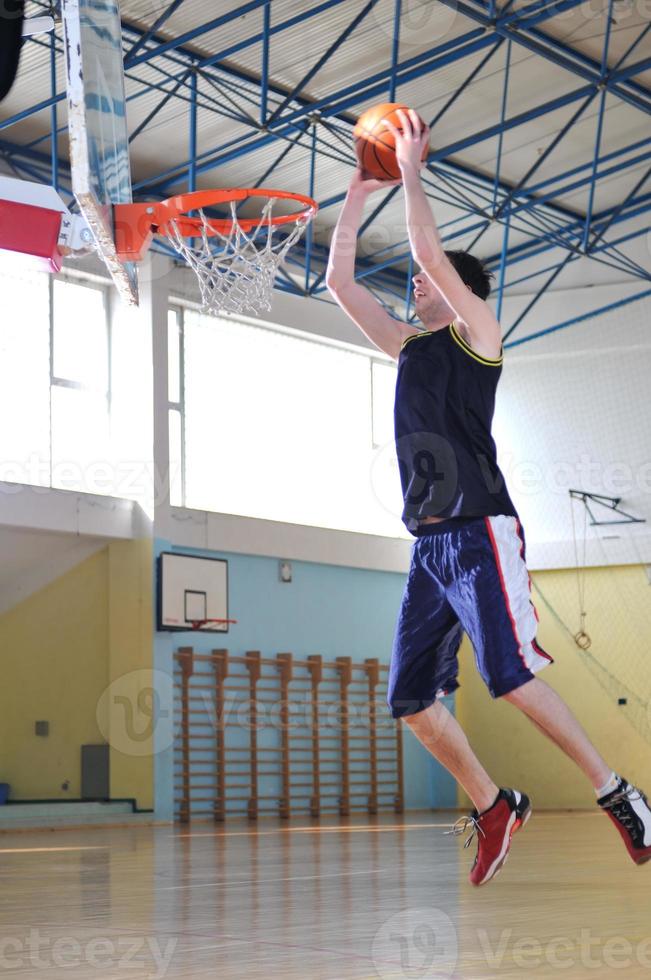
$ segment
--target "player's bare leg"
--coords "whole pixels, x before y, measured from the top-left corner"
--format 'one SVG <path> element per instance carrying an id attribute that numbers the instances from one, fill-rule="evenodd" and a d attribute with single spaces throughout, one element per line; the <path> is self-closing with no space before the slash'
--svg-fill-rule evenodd
<path id="1" fill-rule="evenodd" d="M 589 739 L 586 733 L 567 705 L 553 688 L 537 677 L 502 697 L 517 707 L 581 769 L 597 791 L 608 781 L 612 771 Z"/>
<path id="2" fill-rule="evenodd" d="M 613 772 L 592 744 L 584 730 L 560 696 L 548 685 L 537 677 L 503 697 L 524 712 L 540 731 L 553 741 L 567 756 L 573 760 L 591 781 L 597 795 L 599 804 L 606 812 L 618 830 L 633 861 L 639 865 L 651 860 L 651 811 L 644 793 Z"/>
<path id="3" fill-rule="evenodd" d="M 426 709 L 403 719 L 428 751 L 450 772 L 466 792 L 479 812 L 488 809 L 495 801 L 499 788 L 490 778 L 475 755 L 462 728 L 454 717 L 441 702 L 437 701 Z"/>
<path id="4" fill-rule="evenodd" d="M 458 820 L 452 833 L 462 833 L 471 827 L 471 835 L 465 843 L 469 844 L 476 832 L 478 836 L 477 854 L 470 873 L 470 882 L 475 885 L 485 884 L 499 872 L 508 855 L 512 834 L 525 824 L 531 812 L 529 797 L 514 790 L 499 788 L 490 778 L 475 755 L 462 728 L 451 713 L 438 701 L 428 708 L 404 719 L 421 743 L 455 778 L 468 794 L 475 805 L 473 813 Z"/>

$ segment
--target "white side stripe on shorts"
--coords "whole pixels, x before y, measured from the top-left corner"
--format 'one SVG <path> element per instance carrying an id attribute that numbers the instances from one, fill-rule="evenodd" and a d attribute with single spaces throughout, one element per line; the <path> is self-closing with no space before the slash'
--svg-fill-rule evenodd
<path id="1" fill-rule="evenodd" d="M 518 533 L 518 521 L 514 516 L 498 515 L 484 518 L 494 552 L 506 605 L 520 657 L 527 668 L 534 673 L 554 661 L 536 643 L 537 618 L 530 594 L 530 583 L 528 571 L 522 553 L 522 541 Z"/>

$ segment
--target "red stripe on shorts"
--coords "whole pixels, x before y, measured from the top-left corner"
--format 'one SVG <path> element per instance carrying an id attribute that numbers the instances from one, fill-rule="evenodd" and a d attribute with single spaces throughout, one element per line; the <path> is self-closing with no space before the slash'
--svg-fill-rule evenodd
<path id="1" fill-rule="evenodd" d="M 511 624 L 519 655 L 526 669 L 529 670 L 523 653 L 510 603 L 505 581 L 499 556 L 499 552 L 489 517 L 484 517 L 485 523 L 491 543 L 495 559 L 506 607 Z"/>

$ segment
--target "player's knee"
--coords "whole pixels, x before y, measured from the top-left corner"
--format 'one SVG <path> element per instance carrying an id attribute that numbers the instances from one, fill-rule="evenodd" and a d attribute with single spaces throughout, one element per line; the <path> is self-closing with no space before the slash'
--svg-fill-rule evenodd
<path id="1" fill-rule="evenodd" d="M 387 696 L 387 704 L 394 719 L 403 721 L 411 727 L 418 725 L 427 711 L 432 707 L 428 701 L 423 701 L 423 699 L 406 696 L 398 687 L 390 687 Z"/>
<path id="2" fill-rule="evenodd" d="M 422 710 L 421 702 L 406 698 L 397 693 L 389 693 L 387 699 L 387 703 L 393 719 L 407 721 Z"/>
<path id="3" fill-rule="evenodd" d="M 448 713 L 441 703 L 436 700 L 434 703 L 416 712 L 404 716 L 403 720 L 421 740 L 430 742 L 438 740 L 443 733 L 447 719 Z"/>
<path id="4" fill-rule="evenodd" d="M 387 705 L 394 720 L 403 719 L 419 710 L 421 706 L 420 702 L 408 697 L 402 688 L 398 677 L 392 678 L 390 676 L 386 699 Z"/>
<path id="5" fill-rule="evenodd" d="M 499 699 L 506 701 L 517 706 L 518 702 L 518 689 L 502 694 Z"/>
<path id="6" fill-rule="evenodd" d="M 530 686 L 533 682 L 532 680 L 528 680 L 515 688 L 501 695 L 501 699 L 507 701 L 517 707 L 521 707 L 528 703 L 531 696 Z"/>

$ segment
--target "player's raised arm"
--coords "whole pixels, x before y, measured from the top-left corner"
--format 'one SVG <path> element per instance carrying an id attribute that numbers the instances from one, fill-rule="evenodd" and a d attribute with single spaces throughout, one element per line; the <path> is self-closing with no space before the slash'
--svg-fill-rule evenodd
<path id="1" fill-rule="evenodd" d="M 501 351 L 501 332 L 499 324 L 489 306 L 466 285 L 445 253 L 431 208 L 420 178 L 422 147 L 429 138 L 429 131 L 421 132 L 418 116 L 412 109 L 408 114 L 399 109 L 397 113 L 401 121 L 401 130 L 387 121 L 385 125 L 394 135 L 397 159 L 403 178 L 405 193 L 408 233 L 413 257 L 437 288 L 468 332 L 472 346 L 478 353 L 490 358 L 499 358 Z"/>
<path id="2" fill-rule="evenodd" d="M 396 360 L 399 356 L 401 346 L 406 336 L 417 332 L 416 328 L 393 319 L 373 296 L 367 288 L 355 281 L 354 276 L 357 238 L 364 206 L 368 194 L 379 189 L 386 189 L 399 182 L 382 181 L 364 178 L 361 171 L 357 168 L 352 180 L 332 238 L 326 280 L 328 289 L 341 307 L 375 346 Z"/>

